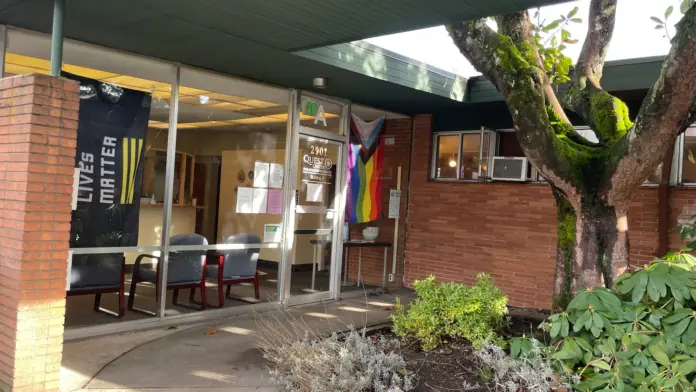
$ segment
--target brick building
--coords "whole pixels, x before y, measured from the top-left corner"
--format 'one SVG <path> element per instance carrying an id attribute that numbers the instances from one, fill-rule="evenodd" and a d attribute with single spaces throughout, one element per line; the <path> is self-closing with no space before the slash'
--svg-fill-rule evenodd
<path id="1" fill-rule="evenodd" d="M 186 2 L 108 2 L 27 0 L 0 5 L 0 275 L 0 329 L 0 390 L 33 391 L 57 390 L 63 340 L 206 320 L 267 309 L 349 297 L 406 285 L 433 273 L 441 280 L 468 282 L 479 272 L 490 273 L 516 306 L 549 307 L 555 248 L 555 209 L 548 187 L 532 168 L 518 171 L 516 180 L 494 176 L 496 156 L 523 162 L 504 103 L 489 83 L 482 78 L 467 79 L 362 42 L 349 40 L 514 11 L 521 6 L 512 0 L 489 0 L 485 10 L 453 0 L 404 3 L 390 1 L 353 7 L 343 0 L 327 0 L 319 11 L 314 2 L 241 2 L 193 7 Z M 676 141 L 673 154 L 637 194 L 630 215 L 632 262 L 643 263 L 679 242 L 666 228 L 695 214 L 690 185 L 696 182 L 696 165 L 688 159 L 696 134 L 690 130 Z M 371 123 L 385 117 L 381 199 L 383 212 L 388 210 L 391 189 L 401 188 L 398 219 L 378 218 L 380 246 L 368 246 L 362 240 L 364 224 L 351 225 L 349 237 L 357 247 L 349 248 L 342 234 L 346 201 L 347 160 L 352 116 Z M 659 71 L 661 59 L 647 58 L 606 64 L 604 86 L 628 102 L 634 112 Z M 555 0 L 529 0 L 524 6 L 539 6 Z M 577 124 L 581 133 L 592 139 L 592 132 Z"/>

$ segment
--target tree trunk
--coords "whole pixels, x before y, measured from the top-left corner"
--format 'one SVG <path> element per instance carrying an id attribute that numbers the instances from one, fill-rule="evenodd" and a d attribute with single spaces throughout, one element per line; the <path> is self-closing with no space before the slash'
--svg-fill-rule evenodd
<path id="1" fill-rule="evenodd" d="M 557 208 L 557 255 L 553 293 L 553 310 L 563 309 L 577 292 L 587 288 L 600 286 L 611 287 L 618 276 L 624 272 L 628 265 L 629 247 L 626 209 L 608 205 L 596 197 L 590 196 L 577 203 L 570 203 L 558 190 L 554 190 Z"/>

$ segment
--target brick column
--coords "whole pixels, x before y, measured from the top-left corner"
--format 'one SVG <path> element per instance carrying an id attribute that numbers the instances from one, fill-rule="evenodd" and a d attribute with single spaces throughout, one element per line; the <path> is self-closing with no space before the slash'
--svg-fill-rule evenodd
<path id="1" fill-rule="evenodd" d="M 406 286 L 411 287 L 415 276 L 419 277 L 424 274 L 420 271 L 424 269 L 433 272 L 430 266 L 419 258 L 412 255 L 425 247 L 429 252 L 434 253 L 432 243 L 422 242 L 413 233 L 418 231 L 421 223 L 413 216 L 416 211 L 432 211 L 432 207 L 441 207 L 431 200 L 419 198 L 417 193 L 426 186 L 430 178 L 431 162 L 434 146 L 432 146 L 433 134 L 433 116 L 429 114 L 414 115 L 412 142 L 410 161 L 409 196 L 407 209 L 407 227 L 405 243 L 404 266 L 405 264 L 404 279 Z"/>
<path id="2" fill-rule="evenodd" d="M 0 329 L 0 391 L 57 391 L 59 387 L 65 308 L 65 289 L 71 215 L 71 201 L 79 103 L 79 83 L 69 80 L 41 75 L 22 75 L 0 79 Z"/>

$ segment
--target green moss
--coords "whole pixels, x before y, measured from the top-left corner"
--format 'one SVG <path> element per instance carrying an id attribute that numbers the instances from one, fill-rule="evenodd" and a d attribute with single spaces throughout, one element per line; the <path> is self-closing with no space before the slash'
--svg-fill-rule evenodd
<path id="1" fill-rule="evenodd" d="M 599 139 L 602 144 L 607 144 L 615 142 L 626 134 L 633 124 L 629 117 L 629 113 L 627 105 L 619 99 L 604 91 L 600 90 L 592 90 L 589 95 L 590 105 L 590 116 Z"/>
<path id="2" fill-rule="evenodd" d="M 576 241 L 576 215 L 571 205 L 558 191 L 554 191 L 557 208 L 557 238 L 558 256 L 563 259 L 556 262 L 563 262 L 563 286 L 559 293 L 557 292 L 553 300 L 553 309 L 564 309 L 572 297 L 573 262 L 572 257 Z"/>
<path id="3" fill-rule="evenodd" d="M 500 58 L 500 63 L 501 67 L 510 72 L 516 74 L 521 71 L 529 69 L 530 64 L 527 60 L 528 56 L 524 56 L 518 47 L 514 43 L 510 37 L 502 34 L 498 34 L 498 41 L 496 44 L 496 50 Z"/>

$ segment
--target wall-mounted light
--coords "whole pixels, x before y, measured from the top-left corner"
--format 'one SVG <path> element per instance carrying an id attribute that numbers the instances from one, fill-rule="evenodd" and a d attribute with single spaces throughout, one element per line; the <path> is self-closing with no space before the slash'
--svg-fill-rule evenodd
<path id="1" fill-rule="evenodd" d="M 327 82 L 325 78 L 321 77 L 317 77 L 312 79 L 312 86 L 315 88 L 321 89 L 325 89 L 327 86 Z"/>

